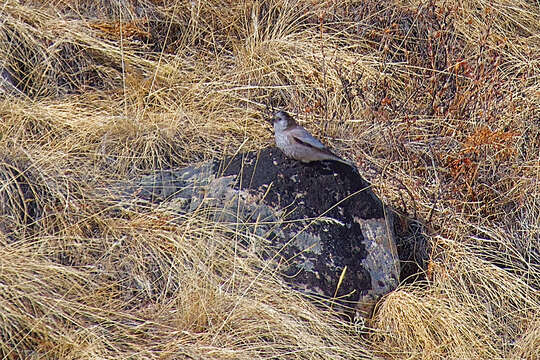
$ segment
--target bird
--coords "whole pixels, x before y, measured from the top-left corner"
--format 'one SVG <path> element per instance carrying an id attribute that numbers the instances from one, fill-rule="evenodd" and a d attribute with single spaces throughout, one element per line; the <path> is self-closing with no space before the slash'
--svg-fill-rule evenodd
<path id="1" fill-rule="evenodd" d="M 351 167 L 356 170 L 356 168 L 352 162 L 345 160 L 328 150 L 324 144 L 314 137 L 303 127 L 298 124 L 287 112 L 281 110 L 274 113 L 270 120 L 273 125 L 276 145 L 287 157 L 300 161 L 304 163 L 309 163 L 315 161 L 323 161 L 327 160 L 341 162 Z"/>

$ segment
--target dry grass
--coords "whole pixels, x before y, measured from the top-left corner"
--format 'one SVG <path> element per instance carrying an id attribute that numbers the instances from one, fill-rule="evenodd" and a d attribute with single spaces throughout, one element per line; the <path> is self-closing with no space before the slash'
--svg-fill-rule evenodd
<path id="1" fill-rule="evenodd" d="M 0 98 L 1 237 L 0 294 L 0 353 L 3 358 L 72 358 L 311 359 L 315 358 L 540 359 L 540 36 L 540 9 L 537 2 L 468 0 L 459 2 L 291 1 L 55 1 L 51 2 L 4 0 L 0 5 L 0 55 L 25 96 Z M 422 283 L 405 283 L 382 301 L 367 333 L 359 333 L 331 311 L 318 308 L 283 285 L 271 266 L 239 243 L 256 240 L 252 234 L 213 223 L 202 210 L 184 218 L 167 208 L 130 204 L 119 208 L 104 191 L 111 183 L 147 172 L 269 146 L 273 139 L 261 115 L 267 102 L 297 114 L 304 125 L 346 156 L 355 160 L 384 200 L 424 223 L 433 251 Z"/>

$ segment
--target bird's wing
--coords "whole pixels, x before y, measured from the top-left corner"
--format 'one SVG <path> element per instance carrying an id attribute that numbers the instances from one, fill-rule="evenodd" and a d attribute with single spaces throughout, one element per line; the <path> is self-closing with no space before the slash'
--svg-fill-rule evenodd
<path id="1" fill-rule="evenodd" d="M 288 130 L 290 134 L 294 140 L 301 144 L 319 149 L 325 149 L 325 147 L 320 141 L 315 138 L 307 131 L 302 127 L 298 126 L 289 130 Z"/>
<path id="2" fill-rule="evenodd" d="M 299 144 L 317 149 L 319 151 L 325 153 L 338 159 L 342 159 L 336 155 L 328 149 L 319 140 L 315 138 L 306 130 L 302 126 L 298 126 L 289 130 L 290 134 L 294 141 L 295 141 Z"/>

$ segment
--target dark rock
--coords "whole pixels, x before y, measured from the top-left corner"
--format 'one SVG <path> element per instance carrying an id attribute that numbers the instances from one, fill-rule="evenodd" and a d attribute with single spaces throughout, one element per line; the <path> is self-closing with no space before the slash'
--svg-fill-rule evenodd
<path id="1" fill-rule="evenodd" d="M 394 223 L 392 214 L 373 193 L 369 184 L 353 169 L 338 162 L 322 162 L 307 164 L 285 158 L 278 149 L 270 148 L 260 152 L 245 153 L 223 161 L 192 166 L 176 171 L 162 171 L 146 176 L 129 189 L 125 195 L 136 195 L 144 201 L 159 202 L 173 200 L 179 211 L 186 213 L 202 207 L 222 209 L 215 212 L 215 220 L 236 225 L 242 224 L 257 237 L 266 239 L 268 243 L 254 245 L 261 256 L 273 261 L 279 268 L 285 280 L 296 289 L 322 299 L 330 299 L 336 304 L 358 310 L 365 315 L 379 298 L 398 286 L 400 267 L 395 244 Z"/>

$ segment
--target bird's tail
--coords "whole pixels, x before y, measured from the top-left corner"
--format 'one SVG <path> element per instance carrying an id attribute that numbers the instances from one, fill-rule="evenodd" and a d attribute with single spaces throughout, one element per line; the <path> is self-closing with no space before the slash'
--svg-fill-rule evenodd
<path id="1" fill-rule="evenodd" d="M 359 173 L 359 171 L 355 164 L 352 161 L 346 160 L 335 155 L 335 161 L 337 161 L 344 164 L 349 166 L 350 167 L 357 173 Z"/>

